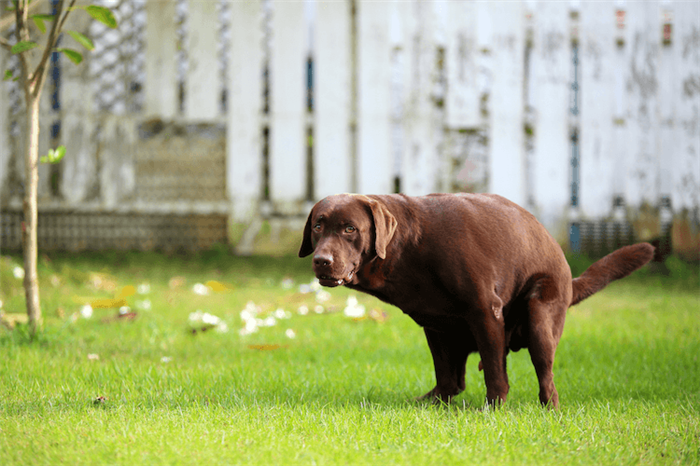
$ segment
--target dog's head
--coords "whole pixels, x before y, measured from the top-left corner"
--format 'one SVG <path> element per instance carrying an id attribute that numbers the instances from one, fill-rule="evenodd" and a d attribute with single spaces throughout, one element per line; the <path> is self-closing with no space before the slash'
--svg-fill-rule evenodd
<path id="1" fill-rule="evenodd" d="M 304 230 L 302 243 L 299 253 L 299 257 L 305 257 L 313 253 L 313 270 L 321 285 L 332 287 L 351 283 L 362 265 L 376 257 L 384 260 L 388 244 L 396 231 L 397 221 L 383 203 L 363 195 L 342 194 L 330 196 L 318 202 L 309 214 Z"/>

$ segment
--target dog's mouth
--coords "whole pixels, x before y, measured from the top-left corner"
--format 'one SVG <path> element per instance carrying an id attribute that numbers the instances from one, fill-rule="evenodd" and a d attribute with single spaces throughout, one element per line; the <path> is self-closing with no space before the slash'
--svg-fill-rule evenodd
<path id="1" fill-rule="evenodd" d="M 354 269 L 346 277 L 336 278 L 328 275 L 322 274 L 317 276 L 319 283 L 323 286 L 330 287 L 334 287 L 343 285 L 351 282 L 354 276 Z"/>

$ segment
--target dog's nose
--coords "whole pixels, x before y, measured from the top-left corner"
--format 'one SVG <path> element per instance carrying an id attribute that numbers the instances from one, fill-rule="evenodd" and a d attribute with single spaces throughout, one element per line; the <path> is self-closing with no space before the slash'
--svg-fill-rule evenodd
<path id="1" fill-rule="evenodd" d="M 315 266 L 320 267 L 327 267 L 333 264 L 333 259 L 332 255 L 328 254 L 316 254 L 313 259 L 313 262 Z"/>

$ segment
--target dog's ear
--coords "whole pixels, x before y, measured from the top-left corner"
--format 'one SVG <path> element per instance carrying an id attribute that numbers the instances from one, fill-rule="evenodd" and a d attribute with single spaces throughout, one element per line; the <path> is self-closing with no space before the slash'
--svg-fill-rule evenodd
<path id="1" fill-rule="evenodd" d="M 299 257 L 305 257 L 313 253 L 314 249 L 311 240 L 311 225 L 313 213 L 313 209 L 312 209 L 307 219 L 304 229 L 303 234 L 303 238 L 301 246 L 299 252 Z"/>
<path id="2" fill-rule="evenodd" d="M 386 249 L 394 234 L 397 227 L 397 220 L 389 211 L 385 205 L 379 201 L 371 200 L 370 205 L 373 217 L 375 228 L 375 250 L 378 257 L 385 260 L 386 254 Z"/>

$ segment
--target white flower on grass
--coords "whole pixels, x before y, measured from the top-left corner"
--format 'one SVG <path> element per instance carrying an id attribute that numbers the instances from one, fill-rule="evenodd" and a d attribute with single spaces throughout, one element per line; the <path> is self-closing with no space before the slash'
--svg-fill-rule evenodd
<path id="1" fill-rule="evenodd" d="M 320 305 L 316 305 L 314 308 L 314 312 L 317 314 L 322 314 L 324 311 L 324 307 Z"/>
<path id="2" fill-rule="evenodd" d="M 222 321 L 216 326 L 215 331 L 218 333 L 227 333 L 229 330 L 228 325 L 223 321 Z"/>
<path id="3" fill-rule="evenodd" d="M 91 318 L 93 314 L 93 309 L 89 304 L 85 304 L 85 305 L 81 307 L 80 314 L 83 318 Z"/>
<path id="4" fill-rule="evenodd" d="M 122 315 L 127 314 L 131 312 L 131 308 L 128 306 L 123 306 L 119 308 L 119 314 Z"/>
<path id="5" fill-rule="evenodd" d="M 161 358 L 161 362 L 164 363 L 168 363 L 172 361 L 172 357 L 168 356 L 165 356 Z"/>
<path id="6" fill-rule="evenodd" d="M 291 289 L 294 285 L 294 283 L 293 279 L 289 278 L 286 278 L 282 280 L 281 285 L 283 289 L 287 290 Z"/>
<path id="7" fill-rule="evenodd" d="M 3 306 L 3 302 L 1 299 L 0 301 L 0 308 L 1 310 Z"/>
<path id="8" fill-rule="evenodd" d="M 287 319 L 291 318 L 291 313 L 288 312 L 281 308 L 278 308 L 273 314 L 273 316 L 277 319 Z"/>
<path id="9" fill-rule="evenodd" d="M 240 330 L 239 332 L 241 336 L 243 336 L 254 333 L 258 331 L 258 327 L 256 319 L 250 319 L 245 321 L 245 327 L 241 329 Z"/>
<path id="10" fill-rule="evenodd" d="M 314 278 L 309 285 L 311 291 L 316 292 L 318 292 L 321 288 L 321 286 L 319 280 L 316 278 Z"/>
<path id="11" fill-rule="evenodd" d="M 298 309 L 297 311 L 299 315 L 307 315 L 309 311 L 308 307 L 305 305 L 301 305 Z"/>
<path id="12" fill-rule="evenodd" d="M 268 316 L 267 318 L 263 319 L 256 319 L 256 325 L 259 327 L 270 327 L 276 325 L 277 322 L 274 316 Z"/>
<path id="13" fill-rule="evenodd" d="M 357 298 L 353 295 L 348 297 L 346 302 L 346 306 L 344 310 L 344 314 L 349 317 L 354 318 L 360 318 L 364 317 L 365 313 L 365 306 L 358 304 Z"/>
<path id="14" fill-rule="evenodd" d="M 287 329 L 285 333 L 285 334 L 288 338 L 292 339 L 296 337 L 296 334 L 294 330 L 292 329 Z"/>
<path id="15" fill-rule="evenodd" d="M 299 286 L 299 292 L 303 294 L 307 294 L 311 292 L 311 287 L 307 284 L 303 284 Z"/>
<path id="16" fill-rule="evenodd" d="M 151 309 L 151 301 L 148 299 L 147 299 L 140 301 L 136 301 L 136 307 L 143 310 L 147 310 L 146 311 Z"/>
<path id="17" fill-rule="evenodd" d="M 221 323 L 221 319 L 217 316 L 213 315 L 209 313 L 204 313 L 202 316 L 202 322 L 207 325 L 212 326 L 216 326 L 220 324 Z"/>
<path id="18" fill-rule="evenodd" d="M 188 318 L 189 322 L 192 324 L 194 324 L 202 321 L 202 316 L 203 314 L 201 310 L 196 310 L 195 312 L 190 314 Z"/>
<path id="19" fill-rule="evenodd" d="M 25 276 L 25 272 L 23 268 L 19 266 L 15 266 L 13 269 L 13 274 L 16 279 L 23 279 Z"/>
<path id="20" fill-rule="evenodd" d="M 91 353 L 87 355 L 87 359 L 90 360 L 99 360 L 99 355 L 94 353 Z"/>
<path id="21" fill-rule="evenodd" d="M 317 302 L 322 303 L 324 303 L 330 300 L 331 296 L 331 295 L 328 291 L 324 290 L 318 290 L 316 293 L 316 298 Z"/>
<path id="22" fill-rule="evenodd" d="M 200 283 L 196 283 L 193 287 L 193 291 L 195 294 L 205 296 L 210 294 L 210 288 L 205 285 Z"/>
<path id="23" fill-rule="evenodd" d="M 145 283 L 138 285 L 137 292 L 140 294 L 149 294 L 150 292 L 150 285 L 146 283 Z"/>

